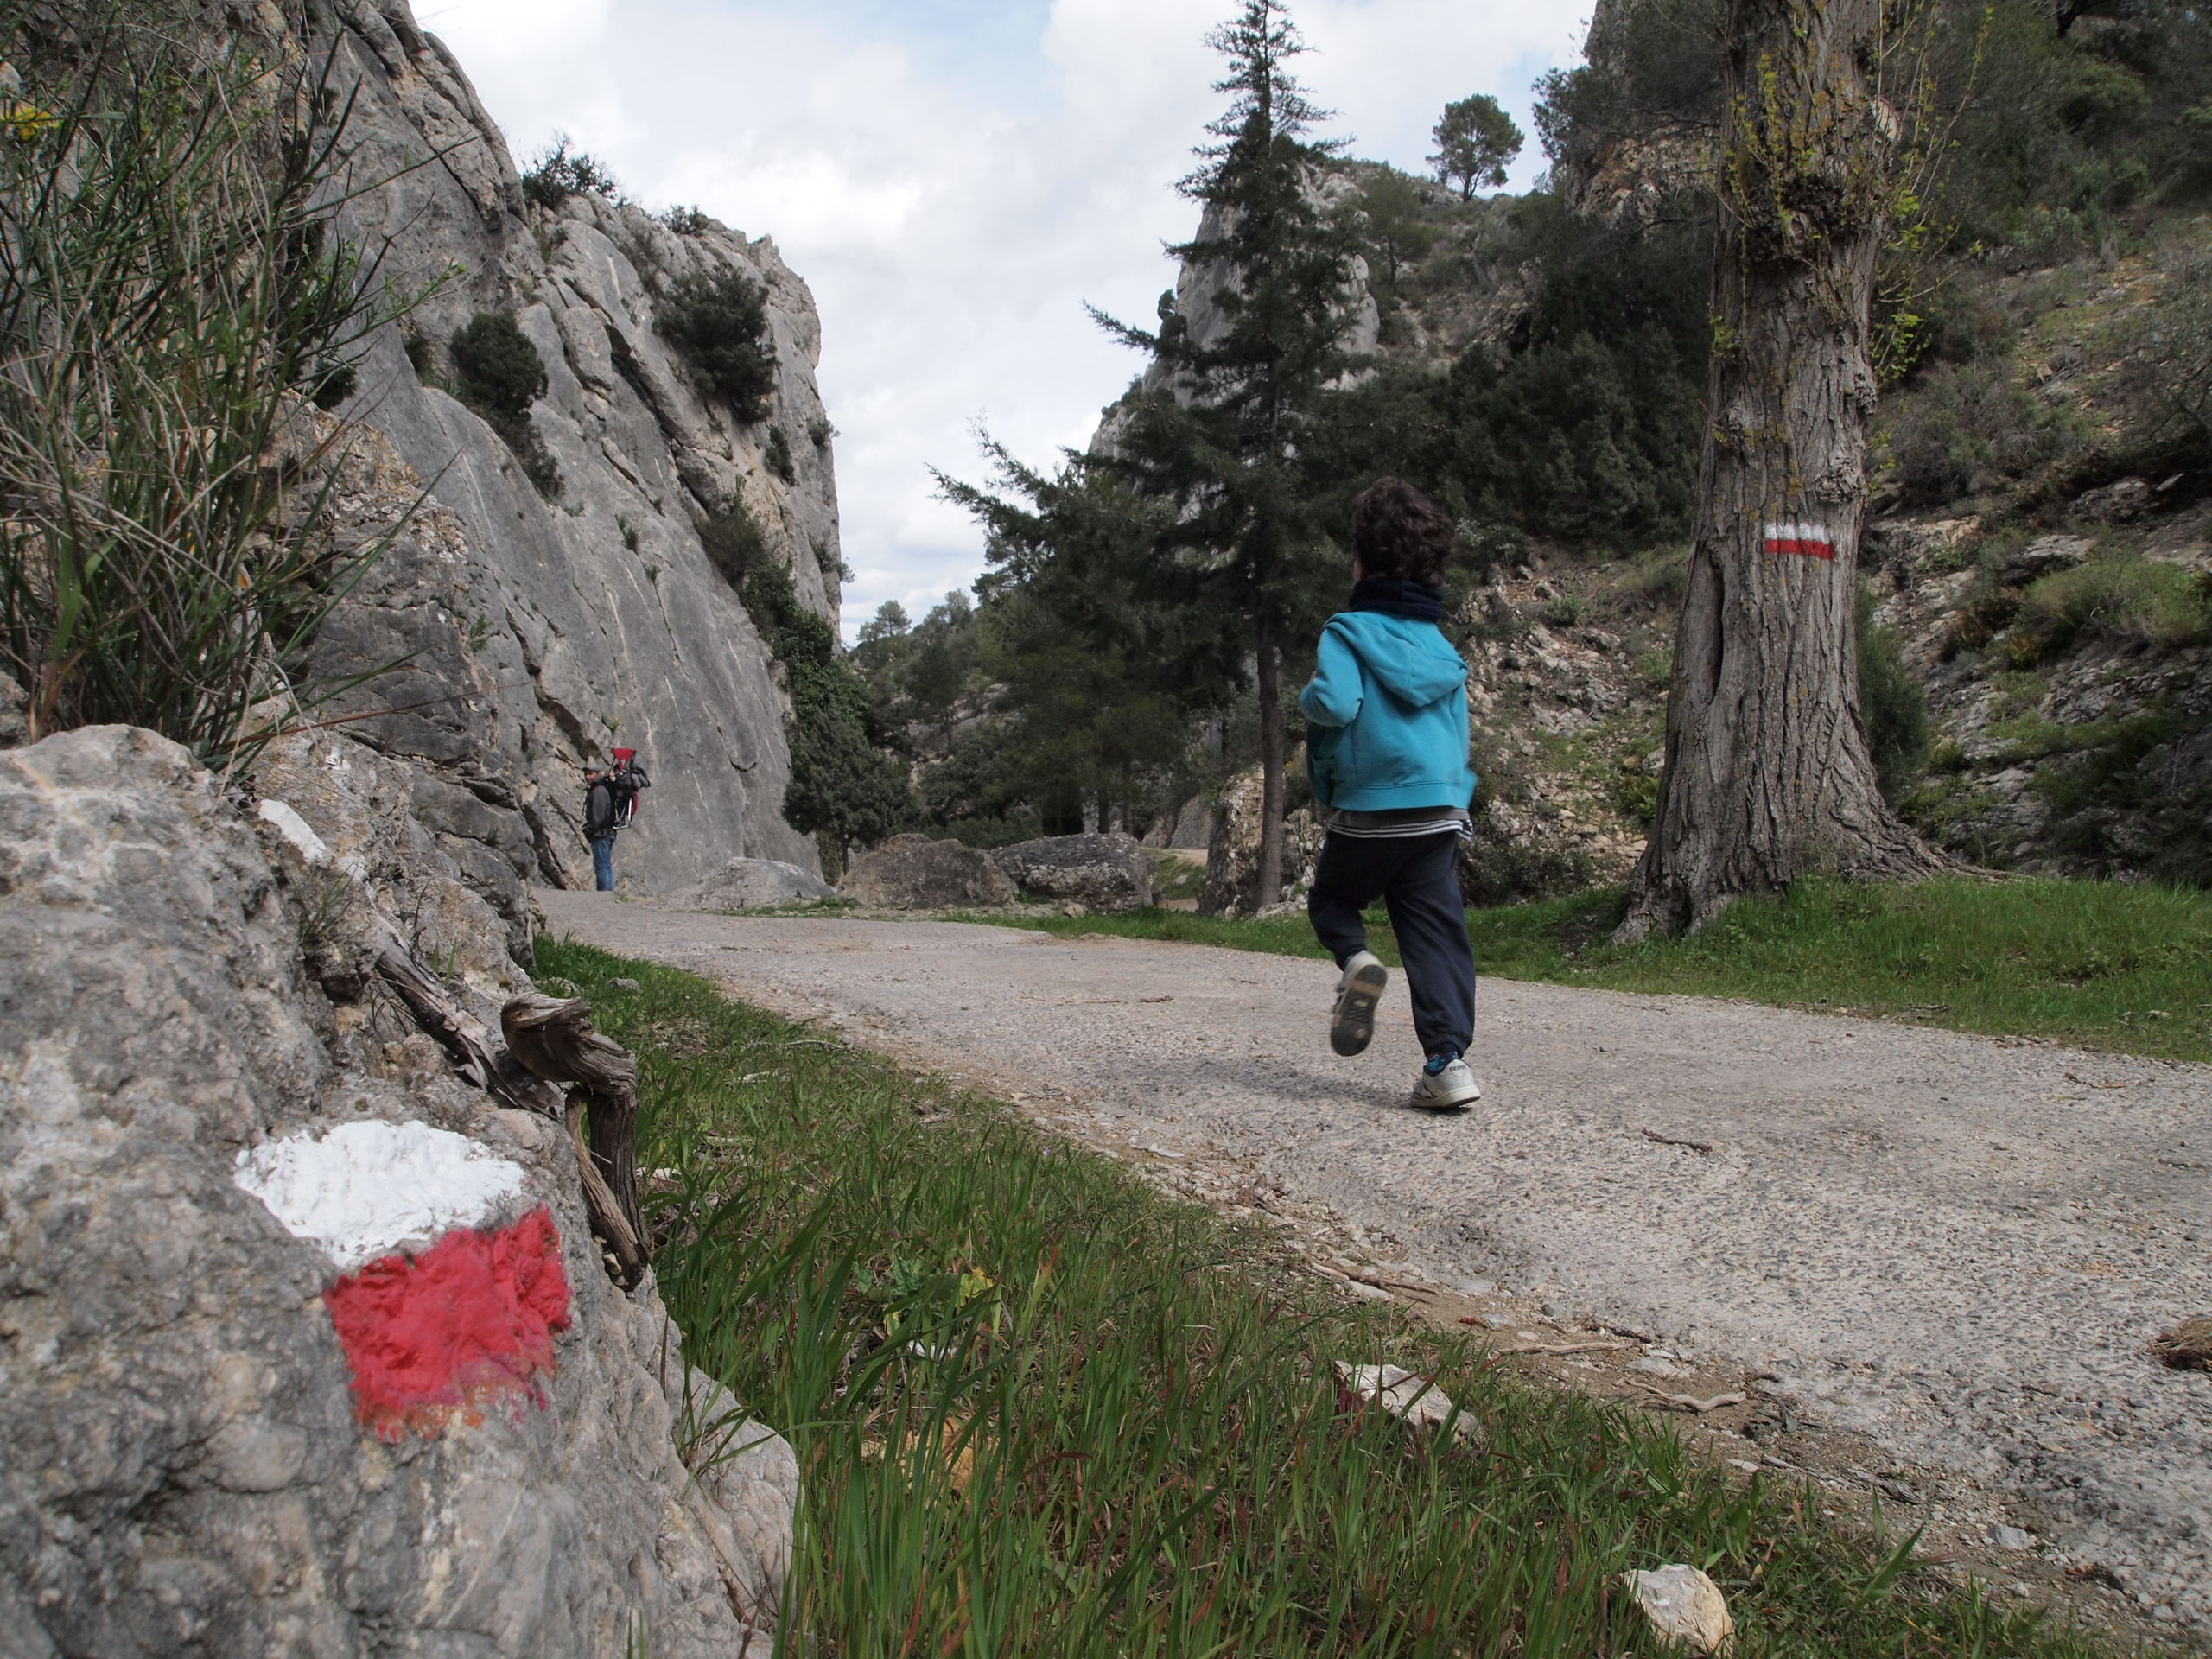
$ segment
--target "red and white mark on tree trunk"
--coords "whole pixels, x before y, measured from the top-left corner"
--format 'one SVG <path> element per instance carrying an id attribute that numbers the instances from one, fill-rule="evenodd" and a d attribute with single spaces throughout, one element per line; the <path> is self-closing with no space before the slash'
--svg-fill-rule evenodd
<path id="1" fill-rule="evenodd" d="M 450 1422 L 480 1423 L 487 1411 L 544 1406 L 543 1380 L 556 1369 L 553 1337 L 569 1325 L 570 1300 L 557 1229 L 543 1205 L 512 1220 L 527 1184 L 524 1170 L 464 1136 L 416 1122 L 396 1124 L 371 1120 L 345 1123 L 318 1139 L 302 1135 L 271 1141 L 240 1155 L 235 1183 L 261 1200 L 293 1236 L 319 1245 L 340 1271 L 322 1295 L 351 1370 L 358 1419 L 384 1440 L 441 1433 Z"/>
<path id="2" fill-rule="evenodd" d="M 1833 561 L 1836 554 L 1833 534 L 1827 527 L 1810 524 L 1781 523 L 1766 524 L 1764 528 L 1763 551 L 1767 555 L 1805 556 Z"/>

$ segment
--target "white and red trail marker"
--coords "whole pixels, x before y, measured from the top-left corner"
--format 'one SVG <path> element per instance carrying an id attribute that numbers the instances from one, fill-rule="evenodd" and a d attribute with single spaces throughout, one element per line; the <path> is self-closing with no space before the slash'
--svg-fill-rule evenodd
<path id="1" fill-rule="evenodd" d="M 268 1142 L 239 1155 L 234 1182 L 261 1200 L 294 1236 L 321 1246 L 341 1272 L 322 1296 L 352 1369 L 357 1415 L 382 1439 L 439 1432 L 452 1421 L 480 1421 L 486 1408 L 546 1404 L 543 1379 L 555 1370 L 553 1336 L 569 1324 L 569 1297 L 556 1227 L 544 1205 L 507 1221 L 524 1193 L 525 1172 L 464 1136 L 423 1125 L 367 1120 L 341 1124 L 318 1139 L 302 1135 Z"/>
<path id="2" fill-rule="evenodd" d="M 1769 556 L 1806 556 L 1831 562 L 1836 556 L 1834 536 L 1828 528 L 1818 524 L 1783 523 L 1765 524 L 1763 533 L 1763 551 Z"/>

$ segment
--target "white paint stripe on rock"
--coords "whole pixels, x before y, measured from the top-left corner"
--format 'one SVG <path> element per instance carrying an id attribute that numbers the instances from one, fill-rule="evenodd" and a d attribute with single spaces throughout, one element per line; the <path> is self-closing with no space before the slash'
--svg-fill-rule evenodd
<path id="1" fill-rule="evenodd" d="M 281 800 L 265 798 L 259 803 L 258 816 L 276 828 L 289 843 L 294 847 L 311 868 L 335 867 L 356 880 L 366 879 L 366 864 L 356 854 L 338 859 L 315 830 L 291 805 Z"/>
<path id="2" fill-rule="evenodd" d="M 525 1172 L 463 1135 L 416 1122 L 397 1124 L 371 1120 L 340 1124 L 317 1141 L 304 1135 L 271 1141 L 238 1154 L 234 1183 L 259 1199 L 292 1234 L 323 1247 L 341 1270 L 350 1272 L 411 1242 L 427 1243 L 454 1228 L 483 1224 L 524 1185 Z"/>

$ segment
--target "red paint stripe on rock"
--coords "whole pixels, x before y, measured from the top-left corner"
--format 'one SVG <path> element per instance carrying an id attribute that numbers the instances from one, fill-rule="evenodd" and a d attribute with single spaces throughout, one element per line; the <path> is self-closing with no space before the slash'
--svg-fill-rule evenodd
<path id="1" fill-rule="evenodd" d="M 540 1208 L 508 1228 L 453 1231 L 417 1257 L 388 1255 L 335 1282 L 323 1296 L 353 1370 L 357 1414 L 363 1424 L 385 1440 L 398 1440 L 408 1431 L 435 1433 L 458 1414 L 477 1421 L 487 1404 L 545 1404 L 541 1379 L 556 1369 L 552 1336 L 569 1323 L 569 1294 L 561 1259 L 559 1236 L 547 1208 Z"/>

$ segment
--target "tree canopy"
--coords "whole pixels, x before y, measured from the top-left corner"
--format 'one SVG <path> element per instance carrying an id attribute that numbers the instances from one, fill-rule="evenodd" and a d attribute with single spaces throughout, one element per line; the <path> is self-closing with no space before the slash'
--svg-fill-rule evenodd
<path id="1" fill-rule="evenodd" d="M 1458 181 L 1463 200 L 1471 199 L 1477 188 L 1493 189 L 1504 184 L 1508 168 L 1522 148 L 1525 137 L 1493 96 L 1478 94 L 1447 105 L 1431 135 L 1438 148 L 1429 159 L 1442 182 Z"/>

